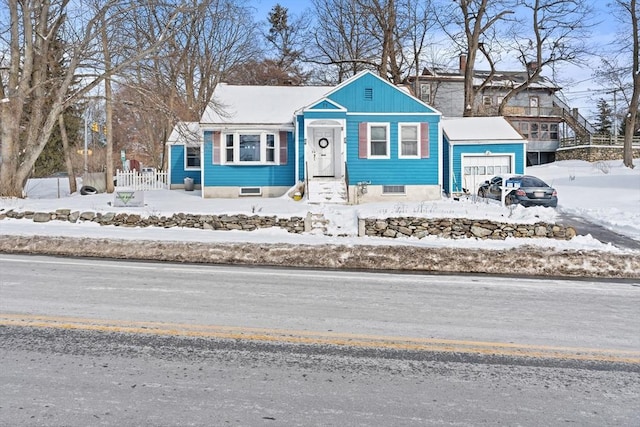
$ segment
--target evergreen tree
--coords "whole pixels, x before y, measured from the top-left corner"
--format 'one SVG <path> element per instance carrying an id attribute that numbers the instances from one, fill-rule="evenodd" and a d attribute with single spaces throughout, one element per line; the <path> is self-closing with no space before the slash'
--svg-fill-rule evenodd
<path id="1" fill-rule="evenodd" d="M 613 116 L 613 111 L 605 99 L 602 98 L 597 101 L 597 115 L 595 123 L 596 131 L 597 135 L 607 135 L 607 136 L 612 134 L 613 122 L 612 118 Z"/>
<path id="2" fill-rule="evenodd" d="M 302 53 L 302 34 L 306 30 L 308 25 L 303 17 L 291 20 L 287 8 L 277 3 L 268 14 L 269 33 L 265 36 L 276 56 L 273 60 L 265 60 L 265 65 L 271 64 L 276 66 L 276 70 L 269 72 L 271 76 L 270 80 L 276 84 L 289 84 L 298 85 L 306 83 L 309 79 L 311 73 L 303 71 L 300 65 Z"/>

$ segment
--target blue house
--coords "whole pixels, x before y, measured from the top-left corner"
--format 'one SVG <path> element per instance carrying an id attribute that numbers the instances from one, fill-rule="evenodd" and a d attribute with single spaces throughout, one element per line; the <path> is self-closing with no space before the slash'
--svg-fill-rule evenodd
<path id="1" fill-rule="evenodd" d="M 502 117 L 466 117 L 468 118 L 443 119 L 441 123 L 443 130 L 443 190 L 446 194 L 453 195 L 468 192 L 475 194 L 479 186 L 485 181 L 496 175 L 513 174 L 524 174 L 526 166 L 527 141 L 512 126 L 509 122 Z"/>
<path id="2" fill-rule="evenodd" d="M 242 86 L 218 84 L 210 105 L 199 122 L 200 140 L 180 137 L 181 132 L 169 142 L 169 171 L 171 188 L 183 188 L 186 177 L 192 179 L 203 197 L 230 198 L 244 196 L 279 197 L 297 187 L 312 202 L 326 201 L 348 203 L 397 200 L 433 200 L 441 198 L 442 186 L 441 114 L 410 94 L 408 90 L 394 85 L 366 70 L 337 86 Z"/>

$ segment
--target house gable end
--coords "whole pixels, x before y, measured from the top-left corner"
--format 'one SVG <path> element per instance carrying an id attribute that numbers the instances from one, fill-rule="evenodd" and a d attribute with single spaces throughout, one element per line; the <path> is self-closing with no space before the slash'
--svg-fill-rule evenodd
<path id="1" fill-rule="evenodd" d="M 349 112 L 372 113 L 407 113 L 440 114 L 438 112 L 405 91 L 372 73 L 367 71 L 353 77 L 337 87 L 327 95 L 328 99 L 346 108 Z"/>

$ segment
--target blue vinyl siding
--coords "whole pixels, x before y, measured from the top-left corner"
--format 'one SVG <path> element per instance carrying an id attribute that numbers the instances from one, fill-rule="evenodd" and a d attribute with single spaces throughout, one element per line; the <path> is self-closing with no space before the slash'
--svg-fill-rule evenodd
<path id="1" fill-rule="evenodd" d="M 327 97 L 352 112 L 373 113 L 385 112 L 394 113 L 414 113 L 419 112 L 430 113 L 434 113 L 434 111 L 417 100 L 393 86 L 370 74 L 364 74 L 362 77 L 339 89 Z M 367 90 L 371 90 L 371 99 L 367 98 Z"/>
<path id="2" fill-rule="evenodd" d="M 287 144 L 288 148 L 287 153 L 287 165 L 255 165 L 250 166 L 238 165 L 213 164 L 213 144 L 212 139 L 213 133 L 207 130 L 204 134 L 204 147 L 203 166 L 205 169 L 205 180 L 204 185 L 207 187 L 226 186 L 235 187 L 259 187 L 282 186 L 293 186 L 295 183 L 295 163 L 294 165 L 295 157 L 293 137 L 292 133 L 288 131 Z M 280 154 L 276 152 L 276 157 Z"/>
<path id="3" fill-rule="evenodd" d="M 450 146 L 448 141 L 445 136 L 442 149 L 443 151 L 443 162 L 442 166 L 443 172 L 443 177 L 442 181 L 443 185 L 443 189 L 446 194 L 450 194 L 451 190 L 450 175 L 451 172 L 450 167 Z"/>
<path id="4" fill-rule="evenodd" d="M 371 185 L 438 185 L 439 166 L 438 161 L 439 146 L 438 137 L 438 126 L 439 116 L 393 115 L 365 115 L 361 116 L 351 116 L 347 124 L 347 163 L 349 178 L 349 185 L 354 185 L 362 181 L 371 181 Z M 359 158 L 358 145 L 358 126 L 362 122 L 390 123 L 390 159 L 373 159 Z M 398 134 L 398 122 L 429 122 L 429 158 L 415 159 L 399 159 Z"/>
<path id="5" fill-rule="evenodd" d="M 298 174 L 297 181 L 304 181 L 305 177 L 305 158 L 304 154 L 305 146 L 304 123 L 304 116 L 299 114 L 296 118 L 296 122 L 295 124 L 299 138 L 296 142 L 298 146 L 298 156 L 296 159 L 298 166 Z"/>
<path id="6" fill-rule="evenodd" d="M 453 190 L 456 190 L 455 185 L 455 180 L 459 183 L 458 187 L 462 187 L 462 173 L 461 169 L 462 163 L 462 156 L 466 154 L 481 154 L 489 151 L 493 154 L 514 154 L 515 169 L 512 173 L 519 174 L 523 174 L 525 165 L 525 144 L 489 144 L 475 145 L 457 145 L 453 146 L 453 171 L 455 175 L 451 177 L 454 181 Z"/>
<path id="7" fill-rule="evenodd" d="M 193 178 L 195 184 L 201 184 L 201 169 L 193 169 L 185 170 L 185 145 L 170 145 L 171 154 L 171 165 L 169 165 L 171 173 L 171 184 L 184 184 L 184 179 L 187 177 Z"/>

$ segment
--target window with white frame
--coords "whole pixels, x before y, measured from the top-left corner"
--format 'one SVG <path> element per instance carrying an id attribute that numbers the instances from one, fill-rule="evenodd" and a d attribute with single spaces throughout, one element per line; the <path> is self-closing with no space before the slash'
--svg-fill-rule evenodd
<path id="1" fill-rule="evenodd" d="M 224 162 L 236 164 L 267 164 L 276 162 L 277 137 L 275 133 L 265 132 L 237 131 L 239 132 L 227 133 L 224 136 Z"/>
<path id="2" fill-rule="evenodd" d="M 490 96 L 486 96 L 486 95 L 482 97 L 483 105 L 486 106 L 491 106 L 492 104 L 492 97 Z"/>
<path id="3" fill-rule="evenodd" d="M 186 146 L 185 149 L 186 153 L 185 154 L 185 168 L 198 169 L 200 168 L 200 146 L 194 147 L 190 146 Z"/>
<path id="4" fill-rule="evenodd" d="M 385 124 L 369 123 L 369 157 L 374 158 L 389 158 L 390 154 L 389 128 L 389 124 Z"/>
<path id="5" fill-rule="evenodd" d="M 420 139 L 420 125 L 417 123 L 399 123 L 399 158 L 420 158 L 419 148 L 420 149 L 419 141 Z"/>

